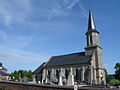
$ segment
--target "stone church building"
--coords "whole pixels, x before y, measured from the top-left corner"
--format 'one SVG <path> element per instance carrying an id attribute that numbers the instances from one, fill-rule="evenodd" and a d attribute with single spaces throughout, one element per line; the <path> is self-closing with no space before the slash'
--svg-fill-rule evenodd
<path id="1" fill-rule="evenodd" d="M 103 66 L 102 53 L 102 49 L 99 42 L 99 33 L 96 29 L 95 23 L 94 20 L 91 9 L 89 12 L 88 25 L 88 29 L 86 33 L 87 46 L 85 47 L 85 51 L 83 52 L 73 53 L 64 55 L 56 56 L 51 57 L 49 61 L 45 62 L 38 67 L 34 72 L 34 76 L 36 80 L 38 83 L 54 85 L 74 85 L 75 83 L 79 84 L 84 83 L 89 85 L 98 84 L 105 84 L 106 82 L 105 74 L 105 70 Z"/>

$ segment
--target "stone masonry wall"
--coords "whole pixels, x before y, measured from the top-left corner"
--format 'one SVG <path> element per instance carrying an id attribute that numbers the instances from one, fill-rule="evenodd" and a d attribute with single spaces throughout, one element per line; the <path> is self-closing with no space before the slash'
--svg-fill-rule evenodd
<path id="1" fill-rule="evenodd" d="M 0 81 L 0 87 L 4 87 L 7 88 L 14 90 L 74 90 L 74 88 L 72 87 L 58 86 L 42 85 L 40 84 L 30 84 L 20 83 L 12 82 L 8 82 Z M 94 88 L 80 88 L 77 90 L 118 90 L 116 89 L 108 89 L 96 88 L 92 89 Z"/>

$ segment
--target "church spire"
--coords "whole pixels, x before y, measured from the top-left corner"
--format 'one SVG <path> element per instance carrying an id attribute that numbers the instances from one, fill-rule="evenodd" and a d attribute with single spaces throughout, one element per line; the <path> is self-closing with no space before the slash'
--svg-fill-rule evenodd
<path id="1" fill-rule="evenodd" d="M 92 13 L 92 12 L 91 8 L 89 11 L 89 15 L 88 26 L 88 31 L 96 31 L 96 28 L 94 20 Z"/>

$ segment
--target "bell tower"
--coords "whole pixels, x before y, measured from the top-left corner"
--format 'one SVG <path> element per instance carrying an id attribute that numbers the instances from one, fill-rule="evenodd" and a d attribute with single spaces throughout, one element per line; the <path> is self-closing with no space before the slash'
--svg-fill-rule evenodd
<path id="1" fill-rule="evenodd" d="M 91 65 L 93 72 L 92 71 L 93 75 L 92 77 L 95 84 L 99 84 L 107 82 L 105 80 L 105 73 L 102 61 L 102 48 L 100 47 L 99 38 L 99 33 L 96 29 L 96 27 L 93 16 L 92 11 L 90 8 L 89 12 L 88 25 L 88 29 L 86 33 L 87 45 L 85 48 L 85 54 L 88 55 L 92 55 Z"/>
<path id="2" fill-rule="evenodd" d="M 99 33 L 96 29 L 95 23 L 94 20 L 92 13 L 91 9 L 90 11 L 89 9 L 89 14 L 88 27 L 88 31 L 86 32 L 87 40 L 87 46 L 90 47 L 95 46 L 99 46 L 99 39 L 98 36 L 99 38 Z"/>

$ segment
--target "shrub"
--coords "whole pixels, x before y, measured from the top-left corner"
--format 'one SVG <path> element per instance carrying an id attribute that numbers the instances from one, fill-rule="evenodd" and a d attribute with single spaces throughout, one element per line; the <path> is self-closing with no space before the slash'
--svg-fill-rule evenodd
<path id="1" fill-rule="evenodd" d="M 109 84 L 120 84 L 120 81 L 116 79 L 113 79 L 109 81 Z"/>

